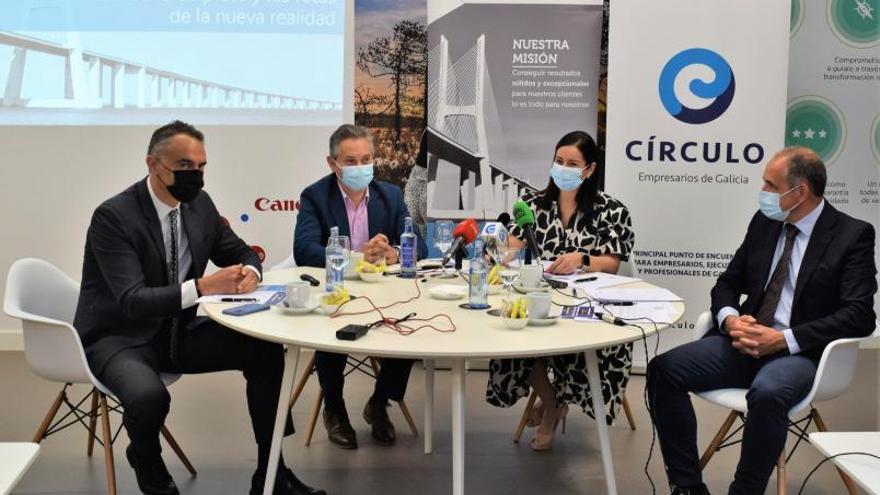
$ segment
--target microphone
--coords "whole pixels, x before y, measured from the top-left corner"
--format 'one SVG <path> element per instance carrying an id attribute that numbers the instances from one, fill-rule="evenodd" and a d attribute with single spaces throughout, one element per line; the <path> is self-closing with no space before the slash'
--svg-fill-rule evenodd
<path id="1" fill-rule="evenodd" d="M 506 212 L 502 212 L 497 218 L 496 222 L 500 223 L 505 226 L 509 225 L 511 221 L 511 215 Z"/>
<path id="2" fill-rule="evenodd" d="M 508 242 L 508 231 L 505 225 L 500 222 L 486 222 L 480 234 L 480 239 L 484 241 L 484 245 L 487 252 L 492 253 L 497 250 L 497 246 L 506 246 Z"/>
<path id="3" fill-rule="evenodd" d="M 475 240 L 478 234 L 478 226 L 474 218 L 468 218 L 459 223 L 455 228 L 453 232 L 453 236 L 454 240 L 449 249 L 444 252 L 442 260 L 442 265 L 444 268 L 451 258 L 461 249 Z"/>
<path id="4" fill-rule="evenodd" d="M 535 219 L 533 211 L 526 202 L 519 200 L 513 205 L 513 214 L 516 225 L 523 230 L 528 250 L 532 257 L 536 260 L 540 259 L 541 252 L 536 241 L 534 231 Z"/>

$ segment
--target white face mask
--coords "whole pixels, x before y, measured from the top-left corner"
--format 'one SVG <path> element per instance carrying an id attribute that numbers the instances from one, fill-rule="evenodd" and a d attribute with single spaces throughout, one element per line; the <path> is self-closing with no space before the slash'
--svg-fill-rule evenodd
<path id="1" fill-rule="evenodd" d="M 341 179 L 343 184 L 353 190 L 358 191 L 366 189 L 372 181 L 374 176 L 374 164 L 370 163 L 358 166 L 342 166 L 337 163 L 341 170 Z"/>
<path id="2" fill-rule="evenodd" d="M 791 208 L 787 210 L 783 210 L 780 205 L 780 201 L 783 196 L 802 186 L 798 185 L 781 194 L 768 191 L 760 191 L 759 196 L 759 205 L 760 209 L 764 215 L 773 220 L 780 221 L 785 221 L 788 217 L 791 211 L 797 208 L 804 201 L 799 202 Z"/>

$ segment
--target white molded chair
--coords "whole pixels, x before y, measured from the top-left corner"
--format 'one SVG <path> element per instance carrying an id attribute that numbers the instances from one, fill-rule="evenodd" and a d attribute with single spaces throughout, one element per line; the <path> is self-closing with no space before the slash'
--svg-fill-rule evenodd
<path id="1" fill-rule="evenodd" d="M 297 266 L 292 252 L 286 259 L 270 268 L 270 271 L 282 270 L 285 269 L 293 268 Z"/>
<path id="2" fill-rule="evenodd" d="M 33 442 L 38 444 L 45 438 L 78 422 L 88 429 L 87 455 L 91 458 L 96 438 L 96 421 L 101 417 L 102 439 L 97 441 L 103 445 L 105 456 L 105 467 L 109 493 L 116 495 L 115 470 L 112 445 L 121 428 L 112 434 L 109 419 L 110 411 L 121 412 L 122 407 L 105 386 L 95 378 L 90 369 L 78 334 L 72 325 L 79 295 L 79 284 L 47 261 L 26 257 L 15 262 L 9 270 L 3 311 L 9 316 L 21 320 L 24 340 L 26 361 L 36 374 L 48 380 L 64 384 L 34 436 Z M 163 425 L 162 434 L 193 477 L 197 473 L 169 431 Z M 75 404 L 66 394 L 73 383 L 91 385 L 91 391 Z M 180 377 L 175 374 L 162 374 L 162 380 L 168 386 Z M 68 411 L 57 421 L 53 422 L 62 404 L 67 405 Z M 89 397 L 91 401 L 91 409 L 87 411 L 80 408 Z"/>
<path id="3" fill-rule="evenodd" d="M 798 439 L 786 458 L 784 448 L 777 464 L 777 493 L 784 495 L 786 491 L 786 479 L 785 466 L 802 440 L 809 442 L 807 432 L 812 422 L 820 432 L 828 431 L 826 425 L 813 403 L 830 400 L 842 395 L 850 385 L 855 371 L 857 356 L 860 343 L 876 337 L 838 339 L 832 342 L 825 348 L 819 362 L 813 385 L 807 396 L 789 411 L 790 424 L 789 429 Z M 743 422 L 748 411 L 746 396 L 748 389 L 738 388 L 729 388 L 696 393 L 699 398 L 731 410 L 729 414 L 703 454 L 700 460 L 700 469 L 705 468 L 714 453 L 723 448 L 739 442 L 727 442 L 743 428 L 742 425 L 729 435 L 728 433 L 738 417 Z M 700 338 L 714 326 L 710 312 L 704 312 L 699 316 L 695 328 L 695 337 Z M 843 471 L 837 469 L 849 493 L 855 495 L 860 493 L 851 479 Z"/>

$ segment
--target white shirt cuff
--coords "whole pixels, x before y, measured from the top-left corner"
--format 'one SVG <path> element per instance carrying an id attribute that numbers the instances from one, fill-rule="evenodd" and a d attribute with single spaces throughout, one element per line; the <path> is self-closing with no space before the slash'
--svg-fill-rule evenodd
<path id="1" fill-rule="evenodd" d="M 181 309 L 186 309 L 195 305 L 198 297 L 195 281 L 193 278 L 184 282 L 181 286 Z"/>
<path id="2" fill-rule="evenodd" d="M 249 265 L 245 265 L 245 268 L 247 268 L 253 271 L 257 276 L 259 281 L 262 281 L 262 277 L 260 271 L 256 268 L 253 266 Z"/>
<path id="3" fill-rule="evenodd" d="M 801 350 L 795 338 L 791 329 L 782 330 L 789 352 L 792 355 L 799 354 Z"/>
<path id="4" fill-rule="evenodd" d="M 717 324 L 719 329 L 726 335 L 727 331 L 723 325 L 725 319 L 729 316 L 734 316 L 738 317 L 741 315 L 737 309 L 727 306 L 729 307 L 723 307 L 718 313 L 716 317 Z"/>

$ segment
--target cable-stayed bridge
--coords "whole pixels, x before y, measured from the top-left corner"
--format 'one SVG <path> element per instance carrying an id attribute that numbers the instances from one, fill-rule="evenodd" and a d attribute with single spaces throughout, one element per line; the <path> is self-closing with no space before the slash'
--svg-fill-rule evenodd
<path id="1" fill-rule="evenodd" d="M 0 107 L 59 109 L 91 109 L 114 108 L 160 109 L 177 108 L 211 109 L 286 110 L 303 110 L 313 112 L 342 112 L 342 102 L 337 102 L 293 97 L 213 82 L 149 66 L 144 64 L 83 49 L 74 34 L 68 37 L 69 41 L 63 44 L 8 31 L 0 33 L 0 46 L 12 46 L 12 55 Z M 40 75 L 46 77 L 63 79 L 63 97 L 25 98 L 25 72 L 30 52 L 62 58 L 64 62 L 63 73 Z M 110 70 L 109 84 L 105 84 L 105 68 Z"/>
<path id="2" fill-rule="evenodd" d="M 429 50 L 428 101 L 428 216 L 435 218 L 465 218 L 494 219 L 502 212 L 509 211 L 513 203 L 524 191 L 532 188 L 526 181 L 512 173 L 501 164 L 494 162 L 491 156 L 486 117 L 497 115 L 485 60 L 485 35 L 481 35 L 470 49 L 454 62 L 450 60 L 448 39 L 441 35 L 438 44 Z"/>

